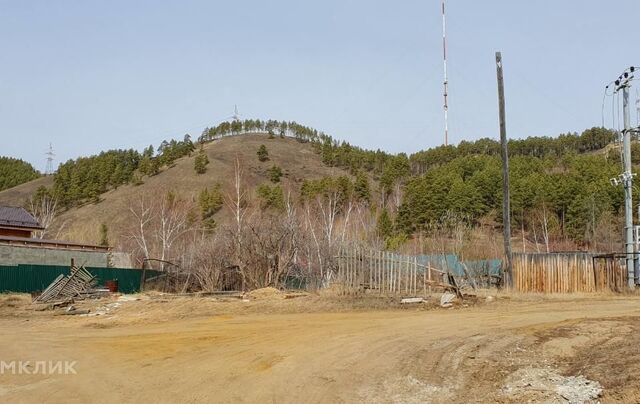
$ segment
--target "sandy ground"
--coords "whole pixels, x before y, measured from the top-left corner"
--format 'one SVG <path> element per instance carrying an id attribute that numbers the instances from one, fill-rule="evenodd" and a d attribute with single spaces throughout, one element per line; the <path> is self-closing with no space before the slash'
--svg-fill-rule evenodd
<path id="1" fill-rule="evenodd" d="M 405 307 L 383 300 L 365 302 L 312 296 L 290 299 L 260 296 L 249 302 L 204 298 L 144 295 L 138 300 L 106 300 L 78 305 L 103 314 L 99 316 L 61 316 L 51 311 L 33 312 L 26 297 L 0 296 L 0 361 L 76 361 L 76 374 L 0 374 L 0 402 L 22 403 L 153 402 L 341 403 L 346 402 L 398 403 L 449 402 L 588 402 L 595 399 L 605 402 L 640 402 L 640 299 L 636 297 L 506 298 L 447 309 L 438 308 L 436 303 Z"/>

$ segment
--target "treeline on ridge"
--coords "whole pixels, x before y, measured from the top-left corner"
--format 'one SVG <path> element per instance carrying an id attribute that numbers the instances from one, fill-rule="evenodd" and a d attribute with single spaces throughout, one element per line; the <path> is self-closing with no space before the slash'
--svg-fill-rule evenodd
<path id="1" fill-rule="evenodd" d="M 7 189 L 38 178 L 40 175 L 38 171 L 30 164 L 22 160 L 9 157 L 0 157 L 0 191 Z"/>
<path id="2" fill-rule="evenodd" d="M 155 175 L 165 166 L 171 166 L 176 159 L 192 154 L 200 144 L 217 140 L 222 137 L 251 133 L 263 133 L 269 137 L 291 137 L 303 142 L 310 142 L 325 164 L 346 169 L 361 181 L 360 201 L 369 201 L 376 190 L 382 199 L 370 202 L 371 208 L 387 215 L 384 219 L 394 234 L 409 234 L 426 229 L 447 211 L 455 212 L 474 224 L 484 217 L 500 223 L 501 189 L 500 143 L 491 139 L 481 139 L 471 142 L 464 141 L 456 146 L 442 146 L 418 152 L 410 156 L 403 153 L 394 155 L 378 150 L 367 150 L 339 141 L 324 133 L 294 122 L 247 120 L 225 122 L 215 127 L 205 129 L 195 144 L 187 134 L 182 141 L 165 141 L 155 150 L 151 145 L 141 153 L 134 150 L 112 150 L 95 156 L 70 160 L 60 166 L 54 180 L 53 192 L 62 206 L 68 208 L 83 202 L 98 201 L 101 193 L 127 183 L 140 183 L 145 175 Z M 601 128 L 591 128 L 580 134 L 564 134 L 556 138 L 536 137 L 510 140 L 513 223 L 527 231 L 540 224 L 540 211 L 549 216 L 543 219 L 560 234 L 578 242 L 587 242 L 593 237 L 602 218 L 617 214 L 622 204 L 622 190 L 610 185 L 609 179 L 619 174 L 619 159 L 615 150 L 608 153 L 591 153 L 603 149 L 618 138 L 615 132 Z M 278 186 L 263 185 L 259 192 L 265 207 L 277 207 L 282 205 L 282 193 Z M 361 183 L 365 172 L 370 173 L 377 182 L 377 189 L 370 190 Z M 387 212 L 385 200 L 393 194 L 400 202 Z M 300 191 L 303 196 L 311 192 L 312 183 L 307 181 Z"/>
<path id="3" fill-rule="evenodd" d="M 137 184 L 141 183 L 141 175 L 156 175 L 163 166 L 170 166 L 179 158 L 192 153 L 195 147 L 189 136 L 185 135 L 182 141 L 173 140 L 161 142 L 155 154 L 153 146 L 149 146 L 141 153 L 133 149 L 123 150 L 112 150 L 88 157 L 83 157 L 60 164 L 54 178 L 53 195 L 62 207 L 69 208 L 85 202 L 98 202 L 101 194 L 122 185 L 132 183 Z"/>

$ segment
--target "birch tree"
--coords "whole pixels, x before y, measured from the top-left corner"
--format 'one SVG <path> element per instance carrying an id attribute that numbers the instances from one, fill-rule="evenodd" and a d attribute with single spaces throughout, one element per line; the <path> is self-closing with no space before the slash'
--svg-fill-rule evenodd
<path id="1" fill-rule="evenodd" d="M 49 191 L 46 188 L 42 187 L 37 190 L 35 194 L 30 197 L 28 203 L 30 212 L 43 229 L 34 231 L 35 237 L 41 239 L 47 237 L 50 228 L 57 216 L 58 208 L 57 198 L 51 195 Z"/>

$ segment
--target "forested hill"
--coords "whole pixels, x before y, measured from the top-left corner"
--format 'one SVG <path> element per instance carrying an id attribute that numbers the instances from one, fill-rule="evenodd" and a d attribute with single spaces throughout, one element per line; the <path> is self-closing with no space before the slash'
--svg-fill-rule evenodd
<path id="1" fill-rule="evenodd" d="M 181 140 L 164 141 L 155 149 L 151 145 L 141 153 L 134 150 L 111 150 L 95 156 L 68 161 L 60 165 L 55 177 L 53 191 L 61 205 L 68 208 L 81 203 L 98 200 L 100 194 L 124 184 L 141 182 L 143 177 L 156 175 L 162 168 L 171 166 L 176 159 L 195 153 L 198 144 L 210 142 L 223 137 L 249 133 L 265 133 L 269 137 L 292 137 L 302 142 L 310 142 L 326 165 L 344 168 L 355 174 L 361 171 L 373 173 L 380 181 L 386 192 L 390 192 L 393 186 L 413 175 L 420 175 L 432 168 L 444 165 L 458 158 L 473 155 L 499 156 L 499 142 L 486 138 L 471 142 L 463 141 L 457 146 L 443 146 L 416 153 L 409 157 L 404 154 L 394 155 L 378 150 L 368 150 L 339 141 L 324 133 L 294 122 L 250 120 L 241 121 L 225 122 L 213 128 L 206 128 L 195 143 L 188 134 Z M 565 134 L 556 138 L 534 137 L 521 140 L 511 140 L 509 146 L 511 156 L 526 156 L 540 158 L 554 158 L 599 150 L 615 140 L 615 133 L 604 129 L 592 128 L 580 134 Z"/>
<path id="2" fill-rule="evenodd" d="M 9 157 L 0 157 L 0 191 L 19 185 L 38 178 L 41 175 L 36 171 L 32 165 L 22 160 Z"/>
<path id="3" fill-rule="evenodd" d="M 566 155 L 587 153 L 602 150 L 617 139 L 617 133 L 601 128 L 591 128 L 580 134 L 574 133 L 562 134 L 557 137 L 529 137 L 525 139 L 510 139 L 508 146 L 510 156 L 526 156 L 542 158 L 551 157 L 561 157 Z M 410 158 L 414 165 L 422 170 L 449 162 L 457 158 L 472 155 L 483 155 L 500 156 L 500 143 L 496 140 L 488 138 L 483 138 L 475 141 L 462 141 L 456 146 L 442 146 L 415 153 Z"/>
<path id="4" fill-rule="evenodd" d="M 403 153 L 394 155 L 378 150 L 368 150 L 339 141 L 324 133 L 294 122 L 247 120 L 228 122 L 205 130 L 195 141 L 188 134 L 181 140 L 164 141 L 156 148 L 150 146 L 141 153 L 134 150 L 111 150 L 94 156 L 67 161 L 59 166 L 53 185 L 47 192 L 56 199 L 61 207 L 68 210 L 80 205 L 100 202 L 102 194 L 126 184 L 138 185 L 174 166 L 180 158 L 195 155 L 194 177 L 207 170 L 208 158 L 202 147 L 225 137 L 250 134 L 261 136 L 270 143 L 269 148 L 278 147 L 278 138 L 293 138 L 302 143 L 307 143 L 325 166 L 339 168 L 361 179 L 363 172 L 373 180 L 372 189 L 380 197 L 368 202 L 374 215 L 387 221 L 382 235 L 386 238 L 410 235 L 418 231 L 427 231 L 444 216 L 454 214 L 471 225 L 490 222 L 499 223 L 501 201 L 500 146 L 497 141 L 486 138 L 453 146 L 442 146 L 418 152 L 409 156 Z M 622 190 L 610 185 L 609 180 L 621 171 L 618 150 L 609 146 L 616 141 L 616 133 L 602 128 L 591 128 L 580 134 L 564 134 L 557 137 L 534 137 L 509 141 L 514 224 L 527 232 L 535 232 L 544 220 L 545 236 L 572 240 L 580 244 L 593 242 L 604 229 L 614 226 L 622 203 Z M 277 166 L 268 175 L 279 176 Z M 270 198 L 263 188 L 263 197 Z"/>

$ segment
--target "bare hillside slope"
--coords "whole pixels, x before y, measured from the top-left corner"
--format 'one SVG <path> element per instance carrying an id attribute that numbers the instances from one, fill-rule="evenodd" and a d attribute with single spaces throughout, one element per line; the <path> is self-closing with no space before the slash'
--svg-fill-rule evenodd
<path id="1" fill-rule="evenodd" d="M 88 243 L 96 243 L 99 238 L 99 227 L 102 222 L 108 225 L 112 243 L 117 242 L 117 234 L 126 235 L 130 226 L 131 214 L 128 207 L 142 195 L 159 195 L 170 189 L 185 198 L 195 198 L 202 189 L 220 183 L 225 194 L 231 190 L 236 156 L 240 160 L 246 189 L 253 193 L 258 185 L 269 182 L 267 170 L 274 165 L 280 166 L 284 174 L 281 182 L 285 192 L 289 189 L 296 194 L 303 180 L 317 178 L 330 175 L 335 176 L 348 174 L 345 170 L 324 165 L 310 143 L 304 143 L 291 138 L 276 137 L 270 140 L 265 134 L 247 134 L 227 137 L 205 144 L 204 148 L 210 161 L 206 173 L 198 175 L 194 169 L 195 152 L 192 156 L 179 159 L 172 167 L 165 167 L 157 176 L 145 177 L 142 185 L 125 185 L 101 195 L 101 201 L 96 204 L 88 204 L 74 208 L 60 215 L 52 236 Z M 11 189 L 0 192 L 0 203 L 23 204 L 27 197 L 41 185 L 52 185 L 52 178 L 48 177 L 30 182 Z M 256 153 L 261 144 L 266 145 L 269 155 L 269 160 L 264 162 L 259 161 Z M 225 217 L 225 208 L 218 215 Z"/>
<path id="2" fill-rule="evenodd" d="M 0 204 L 15 206 L 24 206 L 29 197 L 41 186 L 50 187 L 53 183 L 53 176 L 44 176 L 31 181 L 18 185 L 0 192 Z"/>

